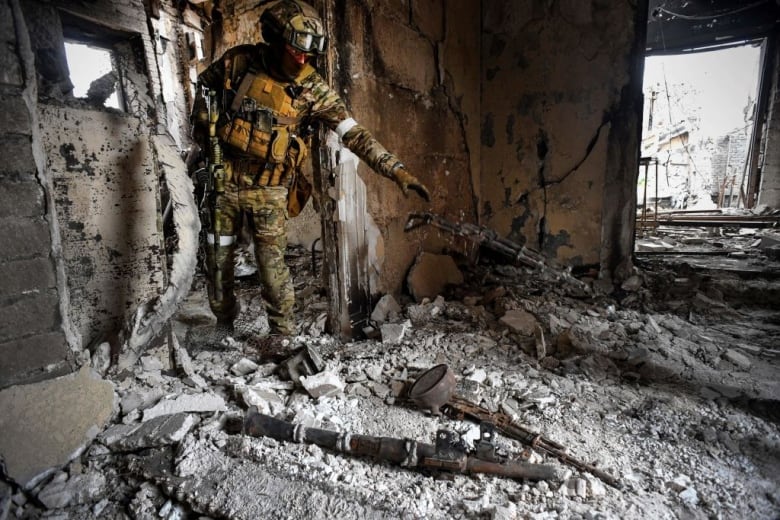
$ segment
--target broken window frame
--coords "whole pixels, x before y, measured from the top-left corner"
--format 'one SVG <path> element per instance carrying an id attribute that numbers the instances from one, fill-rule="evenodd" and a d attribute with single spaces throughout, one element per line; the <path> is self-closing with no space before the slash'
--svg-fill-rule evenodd
<path id="1" fill-rule="evenodd" d="M 106 108 L 113 108 L 123 111 L 127 111 L 121 86 L 120 75 L 117 56 L 113 48 L 104 46 L 99 43 L 92 42 L 86 43 L 82 41 L 65 38 L 65 44 L 78 45 L 107 52 L 110 58 L 112 73 L 113 71 L 117 78 L 116 86 L 114 91 L 117 96 L 117 107 L 107 105 L 104 100 L 103 106 Z M 71 63 L 67 63 L 72 85 L 74 83 Z M 74 97 L 79 100 L 87 100 L 88 96 L 77 96 L 73 94 Z M 91 79 L 94 81 L 101 78 L 99 76 Z M 69 55 L 66 49 L 66 57 Z"/>
<path id="2" fill-rule="evenodd" d="M 123 112 L 144 116 L 147 110 L 146 105 L 141 99 L 145 94 L 128 77 L 128 72 L 133 71 L 144 75 L 148 78 L 141 35 L 136 33 L 121 31 L 92 21 L 64 10 L 60 10 L 59 15 L 62 26 L 63 42 L 74 43 L 105 50 L 110 53 L 113 70 L 117 77 L 116 93 L 118 98 L 119 110 Z M 76 99 L 83 102 L 86 98 L 81 97 Z M 70 75 L 70 63 L 67 69 Z"/>

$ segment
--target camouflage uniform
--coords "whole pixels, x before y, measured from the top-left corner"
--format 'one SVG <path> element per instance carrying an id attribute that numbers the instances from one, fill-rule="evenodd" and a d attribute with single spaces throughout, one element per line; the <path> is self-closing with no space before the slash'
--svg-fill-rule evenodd
<path id="1" fill-rule="evenodd" d="M 236 240 L 244 213 L 252 230 L 262 292 L 273 333 L 290 334 L 294 332 L 293 310 L 294 290 L 284 256 L 287 241 L 285 228 L 287 191 L 294 173 L 308 150 L 299 136 L 311 123 L 320 122 L 337 133 L 345 145 L 378 173 L 396 181 L 405 193 L 408 187 L 422 186 L 407 172 L 396 156 L 386 150 L 368 131 L 354 120 L 343 101 L 308 63 L 296 78 L 284 80 L 273 76 L 271 48 L 264 44 L 239 46 L 230 50 L 199 76 L 200 84 L 216 92 L 221 114 L 216 128 L 223 141 L 226 189 L 216 200 L 221 226 L 218 249 L 208 248 L 211 274 L 218 271 L 222 274 L 222 298 L 216 298 L 211 283 L 209 292 L 210 308 L 221 322 L 232 322 L 239 310 L 234 293 L 233 263 Z M 246 133 L 265 125 L 272 125 L 274 136 L 285 134 L 283 160 L 272 143 L 266 143 L 262 137 L 247 142 Z M 269 99 L 273 99 L 273 121 L 268 121 L 262 110 Z M 244 114 L 251 123 L 245 128 L 237 128 L 237 112 Z M 245 139 L 238 148 L 230 145 L 234 130 Z M 195 114 L 203 113 L 204 100 L 201 95 L 196 102 Z M 243 82 L 245 77 L 261 78 L 248 89 L 244 88 L 250 81 Z M 196 117 L 196 131 L 199 120 L 202 132 L 203 117 Z M 242 90 L 251 94 L 242 96 Z"/>

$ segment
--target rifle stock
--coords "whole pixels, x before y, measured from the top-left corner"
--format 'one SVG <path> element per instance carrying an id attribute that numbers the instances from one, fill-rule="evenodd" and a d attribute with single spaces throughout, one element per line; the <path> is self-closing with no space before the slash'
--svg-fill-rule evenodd
<path id="1" fill-rule="evenodd" d="M 215 260 L 219 254 L 221 230 L 221 220 L 216 201 L 217 197 L 225 192 L 225 174 L 222 151 L 216 132 L 216 126 L 219 114 L 216 108 L 216 94 L 215 90 L 209 90 L 207 96 L 209 132 L 208 131 L 209 151 L 208 163 L 211 190 L 209 197 L 211 227 L 213 238 L 213 253 Z M 215 267 L 212 274 L 214 297 L 217 301 L 222 300 L 223 287 L 221 270 Z"/>
<path id="2" fill-rule="evenodd" d="M 566 271 L 553 268 L 549 266 L 542 255 L 510 240 L 499 236 L 495 231 L 482 226 L 469 223 L 457 223 L 451 222 L 438 215 L 427 213 L 411 213 L 408 217 L 404 230 L 409 231 L 425 225 L 430 225 L 456 236 L 462 237 L 478 245 L 496 252 L 506 257 L 516 264 L 520 264 L 551 275 L 557 280 L 563 281 L 587 293 L 590 292 L 590 287 L 584 282 L 576 278 Z"/>

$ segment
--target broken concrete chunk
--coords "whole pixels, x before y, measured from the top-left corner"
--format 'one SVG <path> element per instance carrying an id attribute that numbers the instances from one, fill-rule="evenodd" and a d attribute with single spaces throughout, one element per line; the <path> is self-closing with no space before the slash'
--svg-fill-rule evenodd
<path id="1" fill-rule="evenodd" d="M 259 365 L 251 360 L 246 358 L 243 358 L 230 367 L 230 370 L 234 375 L 241 376 L 247 375 L 257 370 Z"/>
<path id="2" fill-rule="evenodd" d="M 392 319 L 396 315 L 400 314 L 402 310 L 400 306 L 393 297 L 392 295 L 387 294 L 380 298 L 370 316 L 371 320 L 380 325 L 389 319 Z"/>
<path id="3" fill-rule="evenodd" d="M 91 360 L 92 367 L 101 375 L 105 375 L 110 367 L 111 359 L 111 345 L 107 342 L 103 342 L 95 348 L 95 350 L 92 355 Z"/>
<path id="4" fill-rule="evenodd" d="M 666 483 L 667 487 L 679 493 L 687 488 L 691 485 L 691 481 L 689 477 L 683 474 L 679 474 L 672 480 Z"/>
<path id="5" fill-rule="evenodd" d="M 593 498 L 597 498 L 605 496 L 607 493 L 607 489 L 605 484 L 599 479 L 594 477 L 589 474 L 585 474 L 585 478 L 587 482 L 589 495 Z"/>
<path id="6" fill-rule="evenodd" d="M 373 394 L 380 398 L 384 398 L 391 395 L 391 391 L 390 387 L 381 383 L 371 381 L 366 384 L 371 390 Z"/>
<path id="7" fill-rule="evenodd" d="M 198 418 L 193 414 L 183 414 L 177 414 L 160 416 L 140 424 L 130 425 L 116 425 L 106 430 L 100 437 L 101 442 L 113 450 L 129 451 L 138 449 L 160 447 L 173 444 L 181 441 L 184 437 L 198 422 Z"/>
<path id="8" fill-rule="evenodd" d="M 257 407 L 258 411 L 265 414 L 275 415 L 284 409 L 284 402 L 277 393 L 269 389 L 248 386 L 242 388 L 239 392 L 244 403 L 249 407 L 253 406 Z"/>
<path id="9" fill-rule="evenodd" d="M 407 330 L 411 327 L 411 323 L 407 320 L 406 322 L 398 324 L 382 324 L 381 329 L 382 343 L 387 344 L 399 344 L 403 339 Z"/>
<path id="10" fill-rule="evenodd" d="M 187 412 L 220 412 L 226 410 L 226 404 L 223 398 L 219 395 L 208 393 L 202 393 L 198 394 L 185 394 L 175 397 L 167 397 L 163 399 L 151 408 L 144 410 L 143 417 L 144 422 L 163 415 L 168 415 Z"/>
<path id="11" fill-rule="evenodd" d="M 679 493 L 679 497 L 686 503 L 692 506 L 698 505 L 699 499 L 697 492 L 693 487 L 690 487 Z"/>
<path id="12" fill-rule="evenodd" d="M 381 365 L 369 365 L 365 370 L 366 376 L 373 381 L 380 382 L 383 378 L 383 370 Z"/>
<path id="13" fill-rule="evenodd" d="M 622 283 L 621 288 L 626 291 L 631 292 L 635 292 L 639 290 L 642 286 L 642 279 L 637 275 L 633 275 L 627 279 Z"/>
<path id="14" fill-rule="evenodd" d="M 751 361 L 748 357 L 741 353 L 733 349 L 729 349 L 724 353 L 722 357 L 740 368 L 744 370 L 749 370 L 752 365 Z"/>
<path id="15" fill-rule="evenodd" d="M 94 471 L 84 474 L 77 474 L 66 480 L 54 479 L 38 493 L 37 498 L 47 509 L 60 509 L 72 505 L 85 504 L 95 502 L 105 494 L 106 486 L 106 479 L 103 474 Z"/>
<path id="16" fill-rule="evenodd" d="M 121 400 L 121 407 L 123 415 L 127 415 L 132 411 L 137 409 L 142 410 L 156 403 L 164 394 L 164 390 L 158 386 L 153 388 L 130 392 L 124 395 Z"/>
<path id="17" fill-rule="evenodd" d="M 418 256 L 407 277 L 407 283 L 410 291 L 415 301 L 420 302 L 425 298 L 435 298 L 450 284 L 462 284 L 464 280 L 463 275 L 451 257 L 447 255 L 438 255 L 424 252 Z"/>
<path id="18" fill-rule="evenodd" d="M 513 309 L 507 311 L 499 321 L 506 325 L 514 331 L 524 336 L 533 336 L 535 332 L 536 328 L 539 324 L 535 316 L 522 309 Z"/>
<path id="19" fill-rule="evenodd" d="M 540 360 L 544 359 L 547 355 L 547 351 L 543 328 L 538 323 L 535 328 L 534 332 L 536 347 L 536 351 L 537 359 Z"/>
<path id="20" fill-rule="evenodd" d="M 314 375 L 306 377 L 304 376 L 299 379 L 305 390 L 314 398 L 333 395 L 340 393 L 344 390 L 345 385 L 335 373 L 328 371 L 324 371 Z"/>
<path id="21" fill-rule="evenodd" d="M 58 378 L 34 384 L 16 386 L 0 391 L 0 459 L 4 460 L 6 475 L 26 489 L 31 488 L 42 479 L 80 454 L 105 426 L 117 407 L 114 389 L 111 382 L 103 380 L 88 367 L 84 367 L 79 372 Z"/>
<path id="22" fill-rule="evenodd" d="M 181 347 L 176 334 L 172 334 L 173 350 L 173 360 L 174 366 L 178 373 L 183 376 L 183 382 L 193 387 L 204 389 L 208 386 L 204 378 L 196 372 L 193 366 L 192 360 L 186 349 Z"/>
<path id="23" fill-rule="evenodd" d="M 585 498 L 587 494 L 587 481 L 583 478 L 575 477 L 567 480 L 561 488 L 561 492 L 566 496 L 573 497 L 578 497 Z"/>
<path id="24" fill-rule="evenodd" d="M 151 355 L 147 355 L 140 358 L 142 370 L 149 372 L 154 371 L 160 371 L 164 368 L 162 363 L 158 357 Z"/>

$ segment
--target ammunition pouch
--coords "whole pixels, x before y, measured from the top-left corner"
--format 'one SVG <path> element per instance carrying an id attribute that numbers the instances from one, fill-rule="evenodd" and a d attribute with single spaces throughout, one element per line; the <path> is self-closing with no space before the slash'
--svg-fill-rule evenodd
<path id="1" fill-rule="evenodd" d="M 271 113 L 263 110 L 257 110 L 252 113 L 242 113 L 223 123 L 217 130 L 217 134 L 221 141 L 232 149 L 262 159 L 266 159 L 272 142 L 273 130 L 273 117 Z"/>

